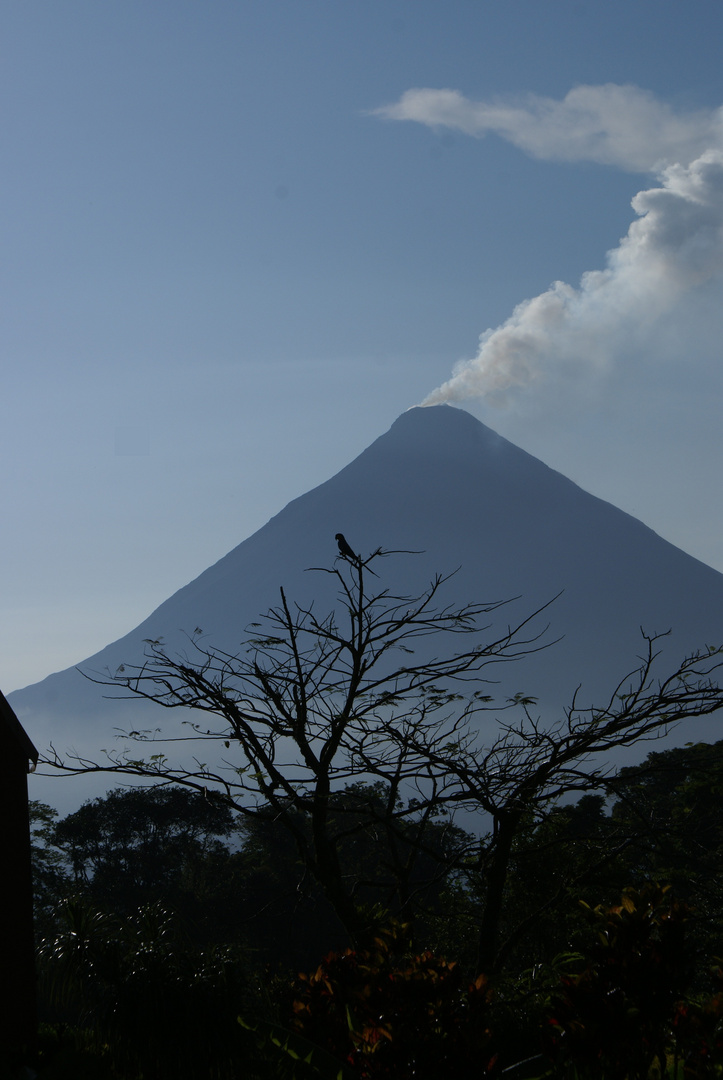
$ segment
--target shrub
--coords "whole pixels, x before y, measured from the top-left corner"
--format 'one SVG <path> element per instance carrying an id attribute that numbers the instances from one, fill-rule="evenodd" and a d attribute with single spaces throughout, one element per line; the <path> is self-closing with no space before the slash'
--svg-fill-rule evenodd
<path id="1" fill-rule="evenodd" d="M 351 1068 L 364 1080 L 415 1078 L 419 1080 L 437 1080 L 446 1075 L 457 1078 L 488 1076 L 494 1072 L 496 1061 L 490 1027 L 491 990 L 484 975 L 471 982 L 457 965 L 426 952 L 405 959 L 397 953 L 401 935 L 399 929 L 376 937 L 371 949 L 329 954 L 313 974 L 300 976 L 293 987 L 292 1030 Z"/>

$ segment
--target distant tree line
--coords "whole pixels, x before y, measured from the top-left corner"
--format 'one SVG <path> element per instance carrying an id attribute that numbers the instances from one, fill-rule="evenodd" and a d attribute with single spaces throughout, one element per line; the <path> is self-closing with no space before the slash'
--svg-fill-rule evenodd
<path id="1" fill-rule="evenodd" d="M 155 902 L 174 915 L 194 946 L 240 944 L 262 965 L 303 966 L 330 949 L 350 944 L 329 900 L 308 871 L 285 827 L 268 813 L 250 821 L 235 814 L 222 803 L 178 786 L 116 789 L 58 820 L 56 813 L 42 803 L 32 802 L 36 919 L 41 934 L 51 937 L 57 927 L 57 907 L 69 896 L 122 919 Z M 578 901 L 612 903 L 626 885 L 639 888 L 649 881 L 665 882 L 694 910 L 691 931 L 702 952 L 716 954 L 723 946 L 723 741 L 652 752 L 638 765 L 621 769 L 608 783 L 612 795 L 585 795 L 575 803 L 555 806 L 541 821 L 531 815 L 514 842 L 503 900 L 504 966 L 518 968 L 549 960 L 571 945 Z M 377 786 L 354 784 L 336 793 L 331 805 L 349 833 L 339 852 L 344 876 L 355 883 L 359 905 L 377 914 L 379 923 L 395 918 L 412 926 L 419 945 L 463 956 L 473 965 L 475 932 L 484 898 L 475 864 L 465 860 L 477 839 L 441 814 L 432 822 L 401 897 L 392 866 L 405 850 L 396 834 L 393 849 L 377 826 L 352 829 L 357 814 L 365 822 L 375 801 L 383 799 Z M 410 829 L 409 849 L 417 843 Z"/>

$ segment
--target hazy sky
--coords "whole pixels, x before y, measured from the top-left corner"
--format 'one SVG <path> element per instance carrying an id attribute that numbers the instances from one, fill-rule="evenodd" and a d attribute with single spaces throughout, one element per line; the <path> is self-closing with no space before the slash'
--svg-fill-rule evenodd
<path id="1" fill-rule="evenodd" d="M 0 5 L 2 144 L 2 540 L 0 550 L 0 687 L 6 693 L 83 659 L 140 622 L 155 606 L 250 534 L 288 501 L 336 473 L 410 406 L 426 399 L 453 401 L 588 489 L 632 513 L 683 548 L 723 571 L 723 495 L 720 475 L 723 325 L 723 7 L 718 0 L 506 0 L 86 0 L 4 0 Z"/>

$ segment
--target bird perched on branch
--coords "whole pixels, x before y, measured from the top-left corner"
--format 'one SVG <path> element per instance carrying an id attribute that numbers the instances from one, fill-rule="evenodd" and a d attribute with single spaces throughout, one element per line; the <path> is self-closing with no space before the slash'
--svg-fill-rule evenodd
<path id="1" fill-rule="evenodd" d="M 339 533 L 335 534 L 339 550 L 339 554 L 343 557 L 354 561 L 358 561 L 358 556 L 353 551 L 347 542 L 343 534 Z"/>
<path id="2" fill-rule="evenodd" d="M 368 566 L 370 559 L 364 560 L 351 549 L 343 534 L 338 533 L 334 535 L 337 542 L 340 556 L 353 563 L 358 567 L 360 575 L 363 567 L 369 573 L 376 577 L 379 576 Z"/>

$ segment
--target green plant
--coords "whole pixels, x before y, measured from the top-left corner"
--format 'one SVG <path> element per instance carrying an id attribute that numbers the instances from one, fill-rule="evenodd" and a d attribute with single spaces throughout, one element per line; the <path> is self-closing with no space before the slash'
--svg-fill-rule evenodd
<path id="1" fill-rule="evenodd" d="M 236 1062 L 254 1049 L 254 1042 L 234 1023 L 239 1010 L 245 1008 L 252 994 L 259 996 L 241 950 L 230 945 L 200 950 L 189 945 L 175 918 L 158 904 L 146 905 L 124 921 L 99 911 L 80 899 L 64 904 L 64 923 L 59 935 L 44 942 L 40 950 L 39 965 L 47 1009 L 60 1014 L 75 1028 L 86 1030 L 93 1049 L 104 1054 L 120 1077 L 206 1077 L 220 1080 L 237 1075 Z"/>
<path id="2" fill-rule="evenodd" d="M 593 943 L 586 953 L 587 962 L 577 974 L 564 974 L 552 995 L 545 1041 L 556 1072 L 607 1080 L 646 1080 L 656 1061 L 661 1075 L 665 1073 L 668 1049 L 671 1045 L 676 1008 L 683 997 L 692 971 L 683 936 L 688 910 L 673 899 L 668 886 L 649 885 L 640 890 L 626 889 L 618 906 L 593 908 L 583 905 L 594 934 Z"/>
<path id="3" fill-rule="evenodd" d="M 381 1078 L 435 1080 L 446 1074 L 458 1078 L 487 1076 L 494 1073 L 497 1060 L 491 1032 L 491 990 L 484 975 L 470 982 L 458 965 L 426 952 L 411 956 L 403 956 L 404 928 L 398 926 L 374 939 L 372 949 L 329 954 L 314 973 L 299 976 L 292 991 L 291 1028 L 311 1044 L 318 1045 L 364 1080 Z"/>
<path id="4" fill-rule="evenodd" d="M 723 1075 L 723 970 L 717 962 L 711 972 L 715 989 L 715 993 L 700 996 L 694 1000 L 677 1002 L 672 1023 L 674 1042 L 672 1056 L 672 1073 L 675 1078 L 682 1072 L 687 1080 L 699 1080 Z"/>

